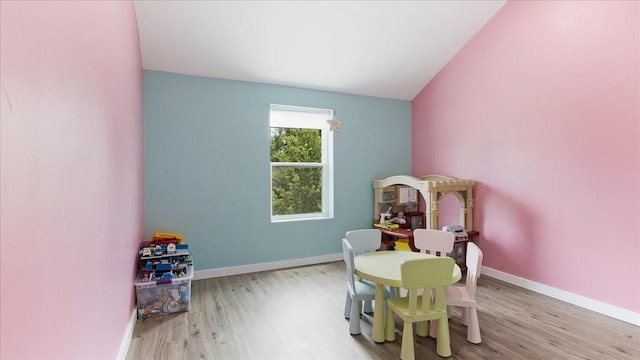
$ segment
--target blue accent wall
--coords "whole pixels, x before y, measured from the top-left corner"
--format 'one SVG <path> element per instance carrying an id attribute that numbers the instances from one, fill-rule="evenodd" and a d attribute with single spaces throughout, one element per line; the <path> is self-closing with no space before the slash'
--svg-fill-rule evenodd
<path id="1" fill-rule="evenodd" d="M 373 195 L 372 180 L 399 174 L 411 174 L 411 105 L 409 101 L 379 98 L 272 85 L 225 80 L 152 71 L 144 71 L 144 131 L 145 237 L 149 239 L 154 231 L 183 233 L 192 251 L 197 270 L 204 270 L 342 253 L 341 239 L 347 230 L 371 227 L 373 218 Z M 269 107 L 271 103 L 334 109 L 337 117 L 343 121 L 341 132 L 334 133 L 334 157 L 335 219 L 270 223 L 269 142 Z"/>

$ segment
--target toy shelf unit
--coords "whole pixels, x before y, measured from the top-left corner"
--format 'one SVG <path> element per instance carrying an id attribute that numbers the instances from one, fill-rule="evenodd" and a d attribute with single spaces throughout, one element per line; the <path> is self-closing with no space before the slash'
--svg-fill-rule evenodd
<path id="1" fill-rule="evenodd" d="M 193 277 L 193 263 L 187 244 L 180 244 L 170 243 L 164 244 L 160 241 L 154 242 L 144 242 L 140 247 L 139 268 L 138 275 L 135 283 L 137 302 L 138 318 L 146 318 L 190 310 L 191 281 Z"/>

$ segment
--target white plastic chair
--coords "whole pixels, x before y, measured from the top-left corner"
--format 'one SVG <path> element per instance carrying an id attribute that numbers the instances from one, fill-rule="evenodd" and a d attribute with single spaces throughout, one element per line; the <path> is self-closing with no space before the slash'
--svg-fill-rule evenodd
<path id="1" fill-rule="evenodd" d="M 344 260 L 346 265 L 347 279 L 347 292 L 344 313 L 345 318 L 350 320 L 349 330 L 352 335 L 360 334 L 360 315 L 363 310 L 362 305 L 364 301 L 364 312 L 369 313 L 373 312 L 372 302 L 375 298 L 376 284 L 362 279 L 356 279 L 354 272 L 354 257 L 363 253 L 376 251 L 381 245 L 381 232 L 376 229 L 362 229 L 347 232 L 345 238 L 342 239 Z M 389 297 L 389 293 L 385 288 L 385 300 Z"/>
<path id="2" fill-rule="evenodd" d="M 451 232 L 429 229 L 415 229 L 413 233 L 414 241 L 415 246 L 420 252 L 443 257 L 452 252 L 454 247 L 455 238 L 455 234 Z"/>
<path id="3" fill-rule="evenodd" d="M 483 257 L 483 253 L 475 243 L 469 242 L 467 246 L 466 259 L 466 263 L 467 269 L 465 286 L 455 285 L 449 286 L 445 288 L 446 302 L 448 307 L 461 307 L 461 323 L 468 327 L 467 332 L 467 340 L 472 343 L 477 344 L 481 343 L 481 337 L 479 323 L 477 313 L 477 303 L 475 297 L 477 281 L 480 276 Z M 430 336 L 435 337 L 436 333 L 436 328 L 433 321 L 430 328 Z"/>

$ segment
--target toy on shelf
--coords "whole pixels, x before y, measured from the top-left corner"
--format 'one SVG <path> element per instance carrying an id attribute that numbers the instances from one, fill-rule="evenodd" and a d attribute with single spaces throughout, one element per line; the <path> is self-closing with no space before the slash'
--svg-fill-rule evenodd
<path id="1" fill-rule="evenodd" d="M 391 217 L 392 206 L 384 203 L 380 209 L 380 219 L 379 223 L 381 224 L 385 224 L 386 223 L 386 219 Z"/>
<path id="2" fill-rule="evenodd" d="M 394 224 L 389 222 L 384 222 L 386 223 L 375 223 L 374 226 L 380 228 L 390 230 L 398 229 L 399 227 L 399 225 L 398 224 Z"/>
<path id="3" fill-rule="evenodd" d="M 178 244 L 183 244 L 183 235 L 181 234 L 166 233 L 158 232 L 154 232 L 151 240 L 147 241 L 143 241 L 142 244 L 147 246 L 154 245 L 167 245 L 171 243 Z"/>
<path id="4" fill-rule="evenodd" d="M 392 223 L 399 224 L 406 224 L 406 219 L 403 211 L 399 211 L 395 217 L 394 217 L 390 220 Z"/>
<path id="5" fill-rule="evenodd" d="M 176 252 L 176 245 L 173 243 L 169 243 L 167 246 L 167 254 L 175 254 Z"/>
<path id="6" fill-rule="evenodd" d="M 141 258 L 154 257 L 179 254 L 185 252 L 182 250 L 188 250 L 188 244 L 177 244 L 170 243 L 166 245 L 158 245 L 148 244 L 148 242 L 143 242 L 140 246 L 139 254 Z"/>

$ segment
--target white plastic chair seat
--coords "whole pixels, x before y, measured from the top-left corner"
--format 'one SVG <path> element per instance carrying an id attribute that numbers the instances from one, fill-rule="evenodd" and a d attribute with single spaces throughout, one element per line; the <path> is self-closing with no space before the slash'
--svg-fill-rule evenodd
<path id="1" fill-rule="evenodd" d="M 455 286 L 450 286 L 445 288 L 445 292 L 447 301 L 447 305 L 452 306 L 475 306 L 477 301 L 469 295 L 464 286 Z"/>
<path id="2" fill-rule="evenodd" d="M 356 289 L 355 288 L 355 293 L 354 295 L 360 296 L 364 296 L 371 295 L 375 296 L 376 286 L 376 284 L 372 282 L 365 280 L 360 280 L 354 282 Z"/>
<path id="3" fill-rule="evenodd" d="M 365 280 L 354 280 L 355 289 L 351 289 L 351 284 L 347 282 L 348 291 L 344 317 L 349 320 L 352 316 L 353 307 L 352 302 L 364 303 L 362 309 L 355 308 L 354 314 L 359 315 L 360 312 L 371 313 L 373 312 L 373 307 L 372 302 L 375 297 L 376 284 Z M 357 332 L 353 334 L 360 333 Z"/>
<path id="4" fill-rule="evenodd" d="M 375 298 L 376 284 L 372 282 L 364 280 L 359 280 L 355 281 L 354 280 L 355 290 L 354 292 L 348 283 L 348 291 L 344 315 L 346 319 L 350 319 L 353 317 L 359 317 L 361 312 L 368 313 L 373 313 L 373 307 L 372 302 Z M 350 321 L 350 332 L 355 335 L 360 333 L 360 328 Z M 385 301 L 391 296 L 389 292 L 385 287 L 384 292 Z M 365 305 L 360 308 L 362 303 Z"/>

